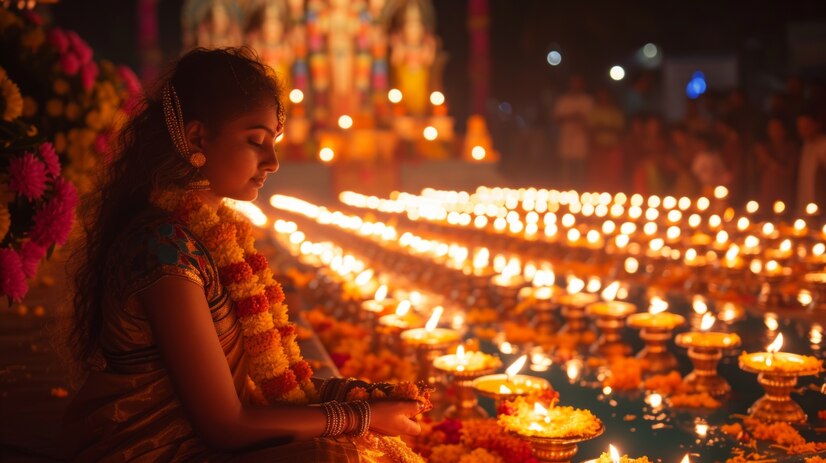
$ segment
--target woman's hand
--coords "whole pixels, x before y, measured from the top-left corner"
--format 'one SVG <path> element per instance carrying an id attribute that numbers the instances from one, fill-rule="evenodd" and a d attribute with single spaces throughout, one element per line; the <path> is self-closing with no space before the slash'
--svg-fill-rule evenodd
<path id="1" fill-rule="evenodd" d="M 380 401 L 371 401 L 371 421 L 370 430 L 381 434 L 393 436 L 406 435 L 418 435 L 421 431 L 421 426 L 410 418 L 420 413 L 420 403 L 412 400 L 382 400 Z"/>

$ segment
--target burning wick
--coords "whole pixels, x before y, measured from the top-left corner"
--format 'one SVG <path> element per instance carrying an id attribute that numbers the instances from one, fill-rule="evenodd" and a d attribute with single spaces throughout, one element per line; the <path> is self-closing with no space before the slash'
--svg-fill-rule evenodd
<path id="1" fill-rule="evenodd" d="M 620 456 L 618 451 L 616 447 L 611 444 L 609 444 L 609 453 L 612 463 L 620 463 Z"/>
<path id="2" fill-rule="evenodd" d="M 783 337 L 782 333 L 778 333 L 778 334 L 774 341 L 767 346 L 767 351 L 770 355 L 767 357 L 765 362 L 766 366 L 771 366 L 773 362 L 774 358 L 774 354 L 779 351 L 783 344 Z"/>

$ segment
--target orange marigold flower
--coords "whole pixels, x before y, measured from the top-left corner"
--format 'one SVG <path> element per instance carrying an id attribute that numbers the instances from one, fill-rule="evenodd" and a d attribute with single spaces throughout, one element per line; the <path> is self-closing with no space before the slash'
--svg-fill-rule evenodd
<path id="1" fill-rule="evenodd" d="M 301 360 L 291 367 L 298 382 L 300 383 L 312 377 L 313 373 L 312 368 L 307 361 Z"/>
<path id="2" fill-rule="evenodd" d="M 239 317 L 242 318 L 266 311 L 268 310 L 268 305 L 266 297 L 262 295 L 257 295 L 236 302 L 236 311 Z"/>
<path id="3" fill-rule="evenodd" d="M 254 253 L 246 257 L 246 261 L 252 269 L 254 273 L 258 273 L 268 267 L 268 262 L 266 258 L 263 254 L 259 253 Z"/>
<path id="4" fill-rule="evenodd" d="M 245 262 L 239 262 L 219 268 L 219 279 L 223 285 L 227 286 L 245 281 L 252 277 L 253 271 L 251 267 Z"/>
<path id="5" fill-rule="evenodd" d="M 255 335 L 246 337 L 244 340 L 244 346 L 247 352 L 253 356 L 258 355 L 269 349 L 281 340 L 277 338 L 275 330 L 268 330 Z"/>
<path id="6" fill-rule="evenodd" d="M 296 330 L 296 326 L 292 324 L 288 324 L 278 328 L 280 334 L 282 338 L 286 338 L 290 336 L 295 334 Z"/>
<path id="7" fill-rule="evenodd" d="M 276 304 L 280 303 L 284 301 L 285 297 L 283 290 L 280 284 L 276 283 L 275 285 L 267 286 L 265 289 L 265 293 L 267 298 L 271 304 Z"/>
<path id="8" fill-rule="evenodd" d="M 262 381 L 261 388 L 265 395 L 271 399 L 280 397 L 298 386 L 298 384 L 294 372 L 291 370 L 287 370 L 283 374 L 268 380 Z"/>

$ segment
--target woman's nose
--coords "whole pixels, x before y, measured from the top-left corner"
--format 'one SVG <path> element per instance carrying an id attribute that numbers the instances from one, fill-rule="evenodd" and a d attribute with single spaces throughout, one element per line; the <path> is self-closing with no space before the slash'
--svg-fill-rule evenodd
<path id="1" fill-rule="evenodd" d="M 263 170 L 269 173 L 273 173 L 277 172 L 280 166 L 277 156 L 275 148 L 273 148 L 269 153 L 266 158 L 262 163 Z"/>

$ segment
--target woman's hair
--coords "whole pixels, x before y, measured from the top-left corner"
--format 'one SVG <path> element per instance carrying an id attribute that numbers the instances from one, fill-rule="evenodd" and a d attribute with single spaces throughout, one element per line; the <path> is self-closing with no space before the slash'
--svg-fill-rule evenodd
<path id="1" fill-rule="evenodd" d="M 84 235 L 77 243 L 68 264 L 73 278 L 71 317 L 67 335 L 68 346 L 77 371 L 81 373 L 101 363 L 99 344 L 103 325 L 103 302 L 107 273 L 107 260 L 113 244 L 134 216 L 150 206 L 149 197 L 152 190 L 184 186 L 195 178 L 196 171 L 174 148 L 164 118 L 162 107 L 163 88 L 171 83 L 179 97 L 185 122 L 196 120 L 204 123 L 209 133 L 216 133 L 228 121 L 252 110 L 269 107 L 278 112 L 279 123 L 283 124 L 284 111 L 281 96 L 282 90 L 271 68 L 261 63 L 249 48 L 202 49 L 196 48 L 182 56 L 147 92 L 144 99 L 117 135 L 112 147 L 112 161 L 103 167 L 97 180 L 98 186 L 84 198 L 78 211 Z"/>

